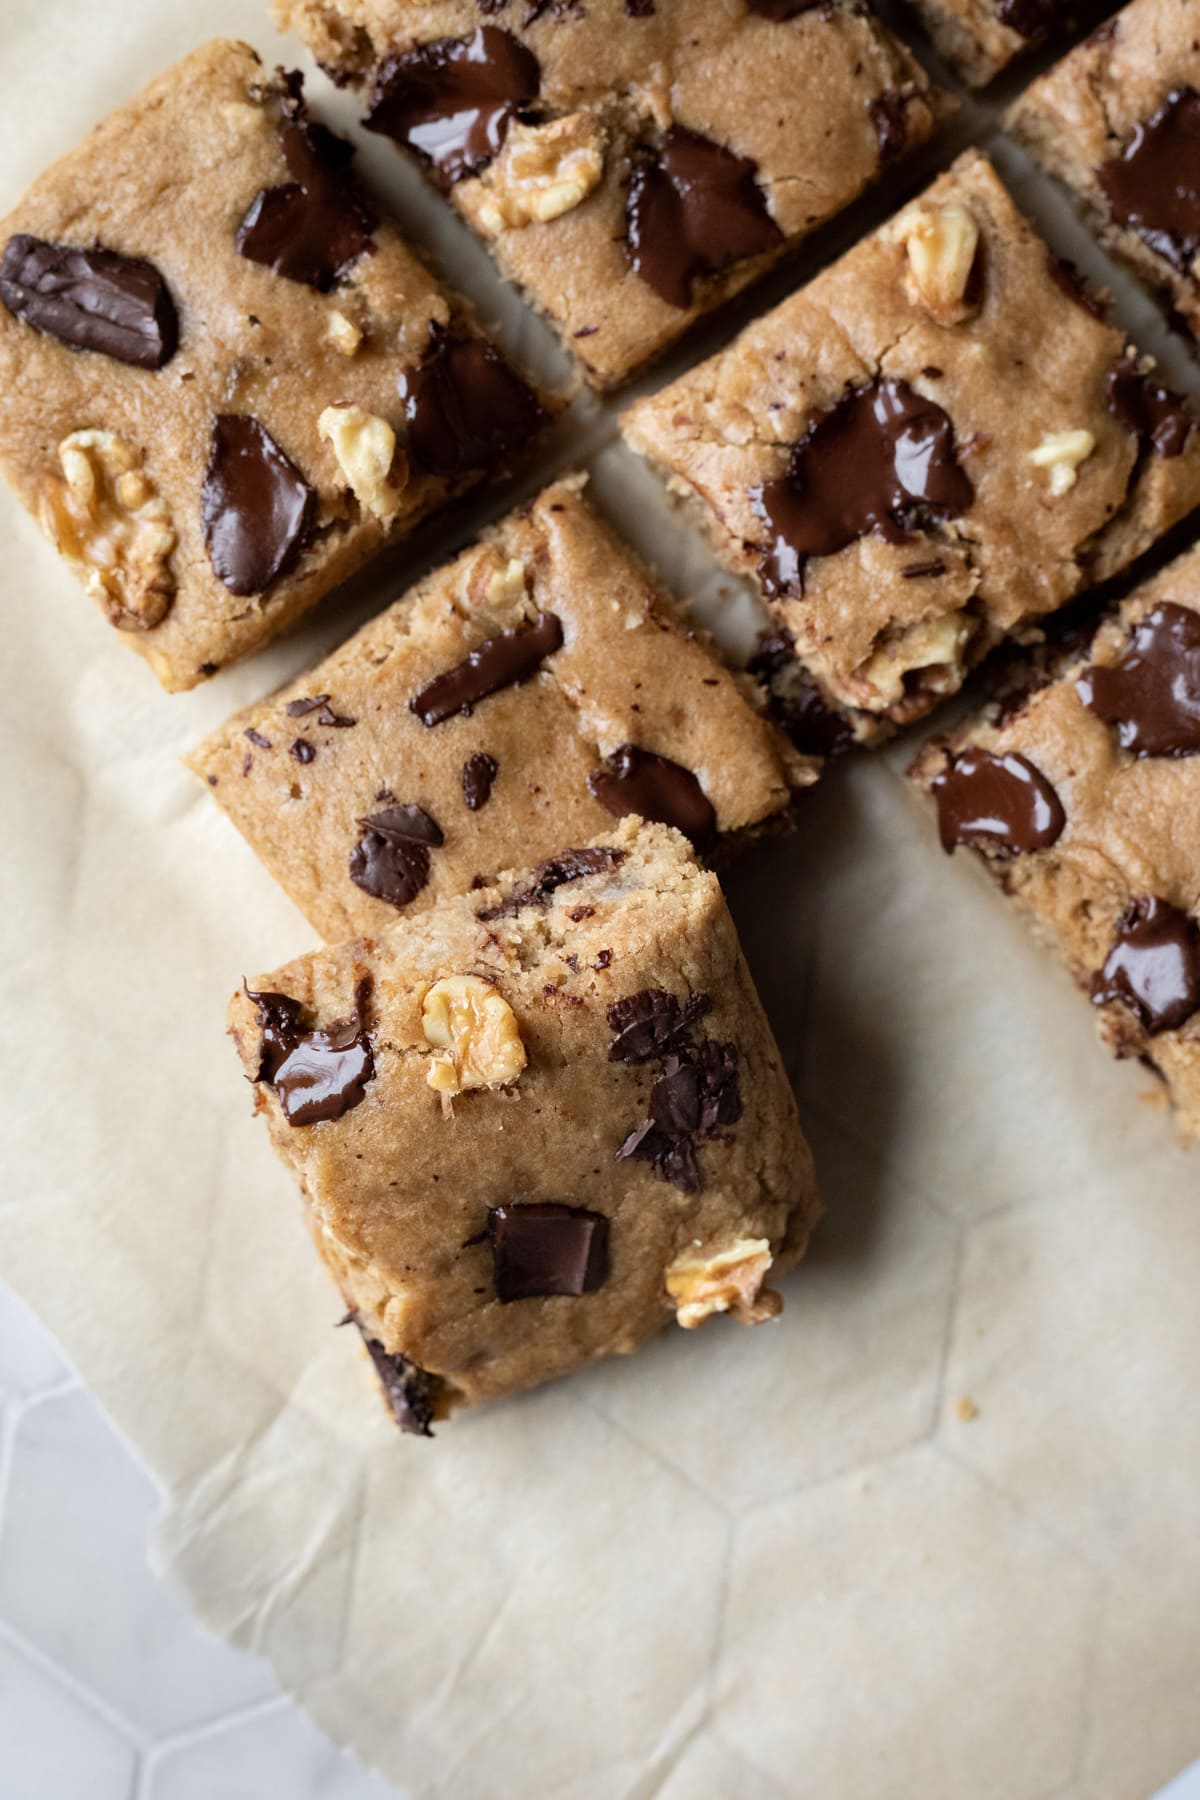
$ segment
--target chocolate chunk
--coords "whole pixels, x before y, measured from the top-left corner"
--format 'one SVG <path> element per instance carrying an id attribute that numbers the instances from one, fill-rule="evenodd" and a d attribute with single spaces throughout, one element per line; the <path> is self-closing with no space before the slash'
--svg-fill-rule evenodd
<path id="1" fill-rule="evenodd" d="M 698 849 L 710 846 L 717 833 L 717 814 L 694 773 L 671 760 L 626 743 L 607 758 L 603 768 L 589 776 L 588 785 L 593 796 L 617 818 L 636 813 L 646 820 L 671 825 L 687 836 Z"/>
<path id="2" fill-rule="evenodd" d="M 793 636 L 784 627 L 760 632 L 757 651 L 748 665 L 749 671 L 765 686 L 769 713 L 803 755 L 834 758 L 854 747 L 854 731 L 848 719 L 829 704 L 815 679 L 803 667 L 796 656 Z"/>
<path id="3" fill-rule="evenodd" d="M 768 211 L 765 197 L 757 181 L 757 165 L 705 137 L 679 127 L 669 129 L 655 155 L 648 152 L 634 166 L 625 208 L 630 259 L 634 271 L 668 304 L 686 311 L 693 303 L 693 284 L 702 276 L 714 274 L 739 261 L 771 252 L 783 243 L 783 234 Z"/>
<path id="4" fill-rule="evenodd" d="M 498 760 L 484 752 L 477 752 L 464 763 L 461 773 L 462 786 L 465 803 L 470 810 L 477 811 L 487 804 L 499 767 Z"/>
<path id="5" fill-rule="evenodd" d="M 8 311 L 34 328 L 75 349 L 95 351 L 126 364 L 150 370 L 162 368 L 174 355 L 178 341 L 178 318 L 172 297 L 159 270 L 148 260 L 126 256 L 96 245 L 87 249 L 52 243 L 23 233 L 8 239 L 0 266 L 0 299 Z"/>
<path id="6" fill-rule="evenodd" d="M 686 1043 L 695 1024 L 711 1010 L 711 997 L 703 992 L 691 992 L 684 1003 L 663 989 L 647 989 L 615 1000 L 607 1009 L 607 1021 L 616 1034 L 608 1050 L 608 1060 L 636 1063 L 662 1057 Z"/>
<path id="7" fill-rule="evenodd" d="M 329 728 L 348 729 L 355 727 L 357 723 L 356 717 L 336 713 L 327 701 L 321 707 L 317 715 L 317 723 Z"/>
<path id="8" fill-rule="evenodd" d="M 289 717 L 301 717 L 315 711 L 328 704 L 330 698 L 327 693 L 310 697 L 299 697 L 287 703 L 284 710 Z"/>
<path id="9" fill-rule="evenodd" d="M 979 846 L 1014 854 L 1047 848 L 1057 841 L 1065 827 L 1067 817 L 1055 789 L 1031 761 L 1018 754 L 995 755 L 984 750 L 968 749 L 955 756 L 949 767 L 933 780 L 932 790 L 937 806 L 942 847 L 948 854 L 961 844 Z"/>
<path id="10" fill-rule="evenodd" d="M 289 996 L 271 991 L 256 992 L 245 988 L 246 997 L 257 1005 L 257 1021 L 261 1031 L 260 1062 L 256 1079 L 271 1083 L 280 1065 L 305 1034 L 306 1028 L 303 1022 L 304 1009 L 300 1002 Z"/>
<path id="11" fill-rule="evenodd" d="M 349 878 L 363 891 L 399 909 L 407 905 L 427 886 L 430 870 L 430 849 L 442 846 L 445 837 L 434 819 L 417 804 L 399 804 L 358 821 L 362 833 L 349 858 Z"/>
<path id="12" fill-rule="evenodd" d="M 627 16 L 638 19 L 655 16 L 655 0 L 625 0 L 625 9 Z"/>
<path id="13" fill-rule="evenodd" d="M 870 104 L 869 111 L 877 136 L 880 164 L 886 164 L 904 154 L 908 141 L 907 98 L 897 91 L 886 91 L 875 98 Z"/>
<path id="14" fill-rule="evenodd" d="M 584 876 L 614 870 L 625 860 L 626 852 L 610 846 L 593 846 L 565 850 L 540 864 L 525 881 L 516 886 L 504 902 L 477 915 L 481 922 L 490 922 L 501 917 L 512 916 L 531 905 L 545 905 L 560 887 Z"/>
<path id="15" fill-rule="evenodd" d="M 359 984 L 355 1015 L 324 1030 L 309 1030 L 304 1023 L 305 1008 L 296 999 L 279 993 L 246 991 L 247 997 L 256 1003 L 261 1032 L 260 1061 L 257 1079 L 274 1087 L 287 1121 L 296 1127 L 339 1118 L 364 1100 L 366 1084 L 374 1077 L 373 1058 L 364 1023 L 368 983 Z"/>
<path id="16" fill-rule="evenodd" d="M 315 760 L 317 753 L 316 747 L 309 741 L 299 736 L 291 745 L 289 753 L 297 762 L 305 765 L 310 764 Z"/>
<path id="17" fill-rule="evenodd" d="M 600 1288 L 608 1276 L 608 1219 L 594 1212 L 554 1202 L 500 1206 L 489 1211 L 488 1226 L 497 1299 L 504 1304 L 532 1298 L 560 1296 L 577 1297 Z"/>
<path id="18" fill-rule="evenodd" d="M 1047 247 L 1046 254 L 1048 271 L 1057 286 L 1073 301 L 1092 317 L 1103 320 L 1106 316 L 1107 309 L 1104 303 L 1086 286 L 1075 265 Z"/>
<path id="19" fill-rule="evenodd" d="M 1182 453 L 1194 428 L 1195 418 L 1183 396 L 1157 384 L 1139 372 L 1133 358 L 1126 357 L 1112 367 L 1106 378 L 1106 396 L 1109 409 L 1121 425 L 1138 437 L 1143 449 L 1170 459 Z"/>
<path id="20" fill-rule="evenodd" d="M 1113 665 L 1092 665 L 1075 683 L 1083 704 L 1115 729 L 1120 746 L 1140 756 L 1180 757 L 1200 753 L 1200 613 L 1165 601 L 1134 625 L 1129 645 Z"/>
<path id="21" fill-rule="evenodd" d="M 1200 97 L 1191 86 L 1174 89 L 1149 121 L 1139 125 L 1122 154 L 1100 165 L 1096 173 L 1117 222 L 1138 234 L 1154 251 L 1182 273 L 1190 274 L 1200 248 Z"/>
<path id="22" fill-rule="evenodd" d="M 1119 920 L 1108 958 L 1092 983 L 1091 998 L 1097 1006 L 1118 1000 L 1132 1009 L 1150 1035 L 1179 1028 L 1200 1009 L 1200 930 L 1190 916 L 1159 897 L 1134 900 Z"/>
<path id="23" fill-rule="evenodd" d="M 485 24 L 469 38 L 437 40 L 385 59 L 377 71 L 366 127 L 407 146 L 432 165 L 446 185 L 480 173 L 502 148 L 512 117 L 539 95 L 541 75 L 538 57 L 508 31 Z"/>
<path id="24" fill-rule="evenodd" d="M 547 415 L 536 395 L 493 346 L 482 339 L 455 337 L 436 330 L 422 364 L 401 376 L 398 389 L 405 403 L 408 426 L 407 450 L 413 461 L 427 472 L 446 478 L 492 465 L 525 444 L 547 422 Z"/>
<path id="25" fill-rule="evenodd" d="M 272 748 L 271 741 L 253 726 L 245 730 L 243 734 L 252 744 L 259 748 L 268 750 Z"/>
<path id="26" fill-rule="evenodd" d="M 223 414 L 214 418 L 210 451 L 201 494 L 201 518 L 205 543 L 215 575 L 237 597 L 263 593 L 295 564 L 307 541 L 316 511 L 316 494 L 258 419 L 238 414 Z"/>
<path id="27" fill-rule="evenodd" d="M 742 1110 L 737 1052 L 734 1044 L 706 1040 L 697 1047 L 686 1046 L 667 1056 L 663 1073 L 651 1090 L 647 1120 L 630 1135 L 617 1152 L 618 1161 L 632 1157 L 652 1162 L 656 1175 L 686 1193 L 697 1193 L 702 1185 L 696 1153 L 696 1141 L 713 1138 L 740 1118 Z"/>
<path id="28" fill-rule="evenodd" d="M 236 236 L 236 248 L 242 256 L 266 266 L 282 277 L 327 293 L 361 256 L 374 252 L 373 232 L 378 219 L 348 174 L 355 150 L 349 142 L 303 116 L 298 79 L 291 104 L 292 115 L 281 127 L 281 148 L 293 181 L 260 190 L 243 219 Z"/>
<path id="29" fill-rule="evenodd" d="M 467 713 L 484 698 L 511 685 L 520 684 L 534 675 L 545 659 L 563 646 L 562 622 L 552 613 L 540 613 L 534 624 L 508 630 L 476 647 L 464 661 L 429 683 L 410 700 L 410 708 L 427 728 L 440 724 L 459 713 Z"/>
<path id="30" fill-rule="evenodd" d="M 1056 19 L 1059 9 L 1059 0 L 996 0 L 996 13 L 1000 22 L 1027 40 L 1031 40 L 1047 30 Z"/>
<path id="31" fill-rule="evenodd" d="M 407 1434 L 433 1437 L 432 1422 L 435 1416 L 435 1378 L 401 1355 L 386 1351 L 379 1341 L 370 1337 L 363 1331 L 363 1339 L 381 1384 L 386 1402 L 400 1430 Z"/>
<path id="32" fill-rule="evenodd" d="M 945 411 L 898 379 L 878 377 L 868 384 L 848 391 L 838 403 L 815 414 L 802 437 L 793 446 L 786 475 L 753 490 L 751 498 L 758 514 L 774 533 L 774 541 L 759 560 L 764 583 L 773 595 L 801 591 L 805 563 L 808 557 L 833 555 L 873 530 L 890 543 L 904 543 L 913 528 L 968 511 L 975 497 L 972 482 L 957 460 L 953 423 Z"/>

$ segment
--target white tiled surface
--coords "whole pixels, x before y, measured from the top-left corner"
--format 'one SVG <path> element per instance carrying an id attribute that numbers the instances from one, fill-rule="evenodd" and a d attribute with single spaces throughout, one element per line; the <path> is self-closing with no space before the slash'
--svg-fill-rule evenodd
<path id="1" fill-rule="evenodd" d="M 399 1791 L 334 1748 L 281 1689 L 264 1660 L 222 1644 L 195 1621 L 175 1589 L 152 1574 L 146 1561 L 158 1491 L 64 1361 L 53 1340 L 20 1300 L 0 1282 L 0 1797 L 4 1800 L 397 1800 Z"/>

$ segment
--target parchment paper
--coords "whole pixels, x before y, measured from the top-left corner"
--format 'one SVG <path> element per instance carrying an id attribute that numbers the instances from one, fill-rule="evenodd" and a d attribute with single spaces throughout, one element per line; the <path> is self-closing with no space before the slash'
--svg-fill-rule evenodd
<path id="1" fill-rule="evenodd" d="M 274 652 L 193 694 L 169 699 L 117 643 L 8 496 L 1 499 L 4 677 L 0 715 L 5 1142 L 0 1258 L 165 1485 L 159 1552 L 215 1627 L 265 1652 L 326 1730 L 420 1795 L 581 1799 L 1139 1800 L 1200 1751 L 1200 1413 L 1193 1392 L 1200 1340 L 1200 1164 L 1181 1152 L 1142 1072 L 1110 1064 L 1094 1044 L 1088 1010 L 963 860 L 945 861 L 889 758 L 836 772 L 810 798 L 797 837 L 756 852 L 728 884 L 749 954 L 794 1074 L 829 1201 L 829 1220 L 777 1326 L 748 1333 L 722 1323 L 412 1442 L 392 1432 L 301 1229 L 297 1201 L 255 1122 L 222 1022 L 236 980 L 307 947 L 312 936 L 177 760 L 200 731 L 309 661 L 395 592 L 403 556 Z M 0 188 L 4 205 L 92 120 L 205 34 L 228 29 L 287 59 L 252 0 L 6 0 L 0 15 Z M 611 448 L 599 455 L 598 491 L 682 588 L 712 587 L 704 553 L 655 508 L 655 482 Z M 479 255 L 376 142 L 366 159 L 491 312 L 498 291 Z M 612 414 L 581 402 L 543 468 L 612 440 Z M 411 572 L 501 508 L 495 498 L 422 539 Z M 1033 194 L 1068 249 L 1082 244 L 1060 203 Z M 1152 338 L 1151 308 L 1125 302 Z"/>

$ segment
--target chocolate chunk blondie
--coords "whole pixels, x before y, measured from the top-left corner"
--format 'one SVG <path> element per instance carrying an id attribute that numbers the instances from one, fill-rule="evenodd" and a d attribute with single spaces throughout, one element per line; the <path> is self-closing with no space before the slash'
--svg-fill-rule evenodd
<path id="1" fill-rule="evenodd" d="M 275 0 L 278 21 L 299 31 L 333 79 L 363 85 L 369 94 L 368 126 L 413 153 L 490 247 L 504 273 L 545 314 L 598 386 L 618 383 L 855 197 L 904 152 L 925 140 L 950 104 L 867 7 L 854 0 L 572 0 L 570 4 L 459 0 Z"/>
<path id="2" fill-rule="evenodd" d="M 401 909 L 427 906 L 517 862 L 547 856 L 566 842 L 586 842 L 629 813 L 676 826 L 708 857 L 753 834 L 783 825 L 794 791 L 814 779 L 820 763 L 798 755 L 752 703 L 754 690 L 681 623 L 646 568 L 584 501 L 578 478 L 557 483 L 375 619 L 318 667 L 278 694 L 241 711 L 197 748 L 189 762 L 271 871 L 328 940 L 385 928 Z"/>
<path id="3" fill-rule="evenodd" d="M 1063 23 L 1063 15 L 1072 11 L 1059 0 L 910 0 L 941 54 L 971 86 L 986 86 L 1013 58 L 1042 41 Z"/>
<path id="4" fill-rule="evenodd" d="M 729 349 L 626 412 L 623 429 L 632 446 L 662 466 L 676 491 L 698 503 L 719 555 L 731 569 L 755 577 L 827 703 L 847 713 L 860 737 L 922 715 L 1003 637 L 1036 635 L 1037 623 L 1085 587 L 1123 568 L 1200 500 L 1200 434 L 1192 407 L 1169 390 L 1019 213 L 983 154 L 971 151 L 915 202 L 804 289 L 745 330 Z"/>
<path id="5" fill-rule="evenodd" d="M 410 253 L 395 228 L 350 177 L 351 147 L 307 115 L 297 75 L 269 77 L 249 47 L 223 39 L 193 53 L 93 131 L 83 145 L 40 178 L 0 228 L 0 468 L 126 642 L 145 657 L 168 689 L 186 688 L 274 636 L 389 541 L 524 444 L 545 420 L 544 405 Z"/>
<path id="6" fill-rule="evenodd" d="M 1192 335 L 1200 337 L 1200 286 L 1196 271 L 1200 245 L 1200 24 L 1195 7 L 1177 0 L 1134 0 L 1028 90 L 1009 113 L 1009 128 L 1050 172 L 1073 190 L 1103 242 L 1168 299 Z"/>
<path id="7" fill-rule="evenodd" d="M 765 1283 L 800 1257 L 820 1207 L 791 1091 L 715 878 L 696 867 L 678 833 L 628 821 L 600 839 L 395 924 L 379 936 L 308 956 L 250 983 L 232 1001 L 229 1026 L 279 1155 L 298 1177 L 313 1238 L 365 1340 L 398 1424 L 420 1434 L 451 1409 L 532 1386 L 610 1354 L 631 1352 L 673 1319 L 689 1328 L 720 1312 L 752 1324 L 778 1313 L 782 1301 Z"/>
<path id="8" fill-rule="evenodd" d="M 1118 1056 L 1137 1056 L 1161 1074 L 1187 1131 L 1200 1134 L 1200 645 L 1200 550 L 1193 550 L 1137 590 L 1053 679 L 992 706 L 952 738 L 935 740 L 918 758 L 911 773 L 935 802 L 944 849 L 968 845 L 1061 957 L 1099 1010 L 1101 1034 Z"/>

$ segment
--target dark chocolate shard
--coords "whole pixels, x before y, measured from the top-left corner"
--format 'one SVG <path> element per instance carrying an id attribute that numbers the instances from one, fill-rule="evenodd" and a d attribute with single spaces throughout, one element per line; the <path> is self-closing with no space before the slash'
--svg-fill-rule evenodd
<path id="1" fill-rule="evenodd" d="M 179 330 L 176 308 L 161 272 L 147 259 L 126 256 L 96 245 L 88 249 L 52 243 L 21 232 L 8 239 L 0 266 L 0 300 L 11 314 L 73 349 L 97 352 L 125 364 L 156 371 L 169 362 L 177 349 Z"/>
<path id="2" fill-rule="evenodd" d="M 783 233 L 769 213 L 755 163 L 694 132 L 672 126 L 656 153 L 647 152 L 634 165 L 625 207 L 630 261 L 635 272 L 668 304 L 685 311 L 693 304 L 695 282 L 739 262 L 773 251 L 783 243 Z"/>
<path id="3" fill-rule="evenodd" d="M 1183 757 L 1200 753 L 1200 613 L 1170 602 L 1162 602 L 1133 626 L 1129 644 L 1114 664 L 1090 666 L 1076 681 L 1076 689 L 1085 707 L 1114 727 L 1119 745 L 1139 756 Z"/>
<path id="4" fill-rule="evenodd" d="M 1014 753 L 995 755 L 985 750 L 967 749 L 955 756 L 948 767 L 930 784 L 937 807 L 942 848 L 950 854 L 960 843 L 1010 854 L 1026 853 L 1053 846 L 1066 826 L 1066 813 L 1055 789 L 1041 771 L 1024 756 Z"/>
<path id="5" fill-rule="evenodd" d="M 631 1157 L 651 1161 L 657 1175 L 688 1194 L 698 1192 L 702 1184 L 696 1152 L 696 1143 L 718 1136 L 739 1120 L 742 1110 L 737 1049 L 732 1043 L 705 1039 L 699 1046 L 686 1045 L 667 1055 L 663 1073 L 651 1090 L 647 1120 L 633 1132 L 617 1152 L 618 1161 Z"/>
<path id="6" fill-rule="evenodd" d="M 513 116 L 537 98 L 541 83 L 540 65 L 535 54 L 508 31 L 484 24 L 469 38 L 442 38 L 385 59 L 377 71 L 366 126 L 417 152 L 447 185 L 480 173 L 501 150 Z"/>
<path id="7" fill-rule="evenodd" d="M 710 848 L 717 834 L 717 814 L 694 773 L 671 760 L 626 743 L 606 759 L 604 766 L 589 777 L 588 785 L 592 794 L 615 818 L 635 814 L 648 821 L 664 823 L 684 833 L 699 850 Z"/>
<path id="8" fill-rule="evenodd" d="M 769 713 L 802 755 L 831 758 L 838 756 L 854 747 L 854 730 L 847 717 L 830 704 L 816 680 L 806 671 L 795 654 L 795 640 L 786 628 L 776 627 L 759 633 L 757 649 L 747 668 L 765 688 Z"/>
<path id="9" fill-rule="evenodd" d="M 358 821 L 362 835 L 349 856 L 349 878 L 363 891 L 399 909 L 409 904 L 428 884 L 431 863 L 430 850 L 444 844 L 444 835 L 436 822 L 420 805 L 398 804 Z"/>
<path id="10" fill-rule="evenodd" d="M 435 1395 L 437 1379 L 400 1354 L 388 1352 L 378 1340 L 370 1338 L 355 1315 L 354 1322 L 358 1325 L 381 1385 L 386 1402 L 400 1430 L 406 1434 L 433 1437 L 432 1423 L 436 1413 Z"/>
<path id="11" fill-rule="evenodd" d="M 304 117 L 297 82 L 290 115 L 281 126 L 281 149 L 293 181 L 262 189 L 253 200 L 236 234 L 236 248 L 242 256 L 269 267 L 277 275 L 324 292 L 330 291 L 361 256 L 373 253 L 377 215 L 349 174 L 355 149 L 348 141 Z"/>
<path id="12" fill-rule="evenodd" d="M 256 1078 L 271 1084 L 279 1067 L 307 1030 L 304 1021 L 304 1006 L 294 998 L 274 991 L 253 991 L 245 987 L 246 997 L 257 1005 L 257 1021 L 261 1031 L 259 1068 Z"/>
<path id="13" fill-rule="evenodd" d="M 907 97 L 899 91 L 889 90 L 880 94 L 870 103 L 869 112 L 877 137 L 881 166 L 902 156 L 908 145 Z"/>
<path id="14" fill-rule="evenodd" d="M 256 1003 L 261 1034 L 259 1071 L 255 1078 L 273 1087 L 289 1124 L 297 1127 L 341 1118 L 365 1099 L 365 1088 L 375 1074 L 371 1045 L 364 1026 L 369 982 L 359 985 L 354 1015 L 323 1030 L 307 1028 L 303 1004 L 282 993 L 246 991 L 247 997 Z"/>
<path id="15" fill-rule="evenodd" d="M 428 728 L 444 722 L 456 714 L 470 712 L 481 700 L 496 692 L 529 679 L 537 672 L 546 658 L 561 648 L 564 641 L 560 619 L 554 613 L 540 613 L 533 624 L 507 630 L 481 644 L 461 663 L 426 685 L 410 700 L 410 708 Z"/>
<path id="16" fill-rule="evenodd" d="M 316 494 L 260 421 L 242 414 L 221 414 L 214 419 L 209 457 L 201 493 L 201 518 L 205 545 L 216 577 L 236 596 L 252 596 L 266 591 L 295 565 L 308 540 L 316 512 Z"/>
<path id="17" fill-rule="evenodd" d="M 752 503 L 773 537 L 759 559 L 762 578 L 769 592 L 778 595 L 802 592 L 804 566 L 809 557 L 833 555 L 872 531 L 894 544 L 905 543 L 914 529 L 967 512 L 974 500 L 974 486 L 957 458 L 953 423 L 946 412 L 902 381 L 879 376 L 865 386 L 851 389 L 836 404 L 815 414 L 801 438 L 793 445 L 786 474 L 753 490 Z"/>
<path id="18" fill-rule="evenodd" d="M 1122 153 L 1100 165 L 1095 173 L 1117 223 L 1139 235 L 1148 246 L 1181 273 L 1190 275 L 1200 247 L 1200 96 L 1190 85 L 1174 89 L 1150 119 L 1139 125 Z"/>
<path id="19" fill-rule="evenodd" d="M 537 396 L 494 346 L 480 338 L 455 336 L 436 330 L 422 364 L 402 375 L 398 384 L 408 423 L 407 453 L 425 472 L 451 479 L 467 471 L 490 467 L 524 446 L 546 424 L 548 416 Z"/>
<path id="20" fill-rule="evenodd" d="M 503 1304 L 541 1297 L 577 1297 L 600 1288 L 608 1275 L 608 1220 L 602 1214 L 556 1202 L 505 1205 L 489 1210 L 488 1227 L 497 1299 Z"/>
<path id="21" fill-rule="evenodd" d="M 1180 1028 L 1200 1009 L 1200 929 L 1189 915 L 1157 896 L 1133 901 L 1119 920 L 1113 942 L 1102 969 L 1093 980 L 1091 998 L 1098 1005 L 1119 1001 L 1132 1009 L 1149 1035 Z"/>
<path id="22" fill-rule="evenodd" d="M 563 850 L 537 867 L 528 878 L 514 887 L 507 899 L 496 906 L 477 914 L 481 922 L 490 922 L 499 918 L 513 916 L 528 906 L 547 904 L 560 887 L 586 876 L 616 870 L 626 858 L 626 851 L 610 846 L 590 846 Z"/>
<path id="23" fill-rule="evenodd" d="M 461 780 L 465 804 L 469 810 L 478 811 L 488 803 L 499 768 L 499 762 L 486 752 L 477 752 L 464 763 L 461 773 Z"/>
<path id="24" fill-rule="evenodd" d="M 615 1035 L 608 1052 L 608 1060 L 636 1063 L 663 1057 L 686 1042 L 693 1028 L 711 1009 L 711 997 L 705 992 L 691 992 L 683 1003 L 663 989 L 648 989 L 619 998 L 608 1006 L 606 1018 Z"/>
<path id="25" fill-rule="evenodd" d="M 1106 396 L 1109 409 L 1120 424 L 1138 438 L 1143 451 L 1169 458 L 1181 455 L 1197 422 L 1185 397 L 1152 381 L 1149 376 L 1140 373 L 1134 360 L 1127 356 L 1112 367 L 1106 379 Z"/>

